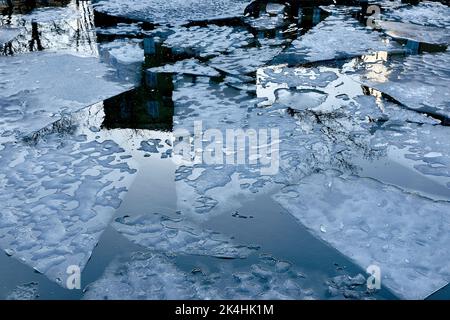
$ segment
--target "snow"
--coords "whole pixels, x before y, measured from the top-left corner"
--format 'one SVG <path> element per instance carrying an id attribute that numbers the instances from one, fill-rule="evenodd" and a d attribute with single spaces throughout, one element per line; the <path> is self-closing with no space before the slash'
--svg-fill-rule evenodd
<path id="1" fill-rule="evenodd" d="M 134 253 L 130 259 L 118 259 L 110 264 L 102 278 L 90 285 L 87 289 L 84 298 L 96 300 L 134 299 L 155 300 L 208 300 L 213 299 L 217 300 L 230 299 L 234 300 L 249 299 L 267 300 L 272 299 L 315 299 L 314 292 L 303 284 L 304 280 L 302 273 L 289 263 L 277 260 L 269 256 L 263 256 L 254 264 L 245 268 L 236 268 L 225 266 L 215 273 L 205 272 L 201 269 L 196 270 L 189 273 L 181 270 L 174 264 L 173 260 L 165 256 L 151 253 Z"/>
<path id="2" fill-rule="evenodd" d="M 319 174 L 314 174 L 303 179 L 298 185 L 284 188 L 279 194 L 275 195 L 275 199 L 316 236 L 333 246 L 356 262 L 364 269 L 371 265 L 379 265 L 382 273 L 382 283 L 391 289 L 402 298 L 411 299 L 423 299 L 450 282 L 450 237 L 449 229 L 450 225 L 449 206 L 448 202 L 435 201 L 412 194 L 403 192 L 400 189 L 383 184 L 371 179 L 365 179 L 352 176 L 341 176 L 334 172 Z M 327 228 L 327 233 L 320 232 L 321 224 Z"/>

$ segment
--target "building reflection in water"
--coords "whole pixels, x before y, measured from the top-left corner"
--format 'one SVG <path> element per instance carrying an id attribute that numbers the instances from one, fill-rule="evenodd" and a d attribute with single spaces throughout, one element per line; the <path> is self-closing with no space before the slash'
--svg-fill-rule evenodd
<path id="1" fill-rule="evenodd" d="M 0 28 L 14 28 L 19 30 L 19 35 L 9 42 L 0 47 L 0 54 L 7 55 L 12 55 L 35 51 L 50 50 L 69 50 L 86 55 L 97 56 L 98 54 L 96 39 L 93 10 L 91 1 L 70 0 L 52 1 L 38 1 L 34 0 L 16 1 L 11 0 L 13 7 L 6 6 L 6 0 L 0 0 L 0 9 L 2 14 L 0 17 Z"/>

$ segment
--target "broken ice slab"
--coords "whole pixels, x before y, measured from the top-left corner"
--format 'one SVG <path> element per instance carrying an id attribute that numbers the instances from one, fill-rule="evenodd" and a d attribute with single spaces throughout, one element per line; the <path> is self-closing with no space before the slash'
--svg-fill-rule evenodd
<path id="1" fill-rule="evenodd" d="M 197 76 L 216 77 L 220 77 L 220 73 L 213 68 L 203 64 L 199 60 L 195 59 L 188 59 L 179 61 L 173 64 L 168 64 L 160 67 L 156 67 L 148 69 L 147 72 L 156 74 L 159 73 L 173 73 L 190 75 Z"/>
<path id="2" fill-rule="evenodd" d="M 274 59 L 274 63 L 287 63 L 292 65 L 337 59 L 343 59 L 362 55 L 379 51 L 390 52 L 402 52 L 403 49 L 397 44 L 391 41 L 387 38 L 383 38 L 382 34 L 365 27 L 356 20 L 345 16 L 338 16 L 332 15 L 321 22 L 308 32 L 292 42 L 289 48 Z"/>
<path id="3" fill-rule="evenodd" d="M 102 233 L 109 224 L 134 178 L 135 165 L 127 152 L 117 143 L 111 139 L 111 134 L 92 130 L 87 126 L 81 126 L 71 118 L 67 118 L 37 132 L 24 141 L 15 141 L 2 143 L 0 153 L 0 175 L 2 183 L 0 187 L 0 247 L 13 257 L 28 265 L 65 288 L 68 275 L 67 268 L 74 265 L 83 270 Z M 83 114 L 84 121 L 91 122 L 95 116 L 102 113 L 98 112 Z"/>
<path id="4" fill-rule="evenodd" d="M 185 53 L 203 58 L 209 58 L 231 52 L 237 48 L 245 47 L 253 43 L 254 41 L 253 35 L 244 29 L 225 26 L 209 25 L 204 27 L 196 26 L 175 28 L 172 34 L 169 35 L 162 45 L 171 48 L 173 54 L 180 54 Z"/>
<path id="5" fill-rule="evenodd" d="M 209 65 L 225 73 L 235 76 L 251 74 L 256 72 L 256 70 L 272 60 L 282 51 L 283 48 L 266 46 L 260 47 L 240 48 L 231 52 L 230 54 L 218 56 L 212 59 L 208 63 Z"/>
<path id="6" fill-rule="evenodd" d="M 413 24 L 389 21 L 379 21 L 378 23 L 385 33 L 399 42 L 405 45 L 405 49 L 414 54 L 425 52 L 445 51 L 450 43 L 450 36 L 448 30 L 446 29 L 432 27 L 420 26 Z"/>
<path id="7" fill-rule="evenodd" d="M 450 6 L 434 1 L 423 1 L 416 5 L 412 6 L 405 6 L 395 7 L 382 13 L 382 19 L 398 21 L 419 25 L 450 29 Z"/>
<path id="8" fill-rule="evenodd" d="M 116 40 L 111 42 L 100 44 L 100 51 L 107 51 L 111 60 L 111 58 L 115 59 L 118 63 L 127 65 L 128 64 L 142 63 L 144 60 L 144 51 L 143 47 L 142 40 L 138 39 L 134 39 L 130 40 Z"/>
<path id="9" fill-rule="evenodd" d="M 446 119 L 450 119 L 450 70 L 449 66 L 450 58 L 450 50 L 443 53 L 427 54 L 409 56 L 405 58 L 381 56 L 373 60 L 370 56 L 357 59 L 349 63 L 346 69 L 358 81 L 367 86 L 378 90 L 389 96 L 410 109 L 429 114 Z"/>
<path id="10" fill-rule="evenodd" d="M 20 34 L 20 29 L 16 28 L 2 28 L 4 27 L 0 28 L 0 45 L 6 44 L 11 41 L 15 38 Z"/>
<path id="11" fill-rule="evenodd" d="M 87 288 L 84 298 L 109 300 L 120 299 L 171 300 L 177 299 L 188 300 L 216 300 L 231 299 L 235 300 L 250 299 L 266 300 L 273 299 L 313 299 L 319 294 L 305 285 L 304 277 L 300 271 L 288 262 L 278 260 L 264 255 L 254 263 L 243 267 L 236 267 L 225 265 L 216 273 L 204 272 L 201 268 L 188 272 L 183 271 L 175 264 L 174 260 L 162 255 L 146 253 L 133 253 L 130 259 L 117 259 L 110 264 L 102 277 Z"/>
<path id="12" fill-rule="evenodd" d="M 450 218 L 449 214 L 450 203 L 430 200 L 372 180 L 349 176 L 344 178 L 332 173 L 314 174 L 304 179 L 296 186 L 286 187 L 274 198 L 315 235 L 348 256 L 364 269 L 372 265 L 380 266 L 382 276 L 381 283 L 403 298 L 410 299 L 423 299 L 450 282 Z"/>
<path id="13" fill-rule="evenodd" d="M 127 217 L 117 218 L 113 224 L 113 227 L 127 238 L 138 244 L 158 252 L 180 254 L 203 255 L 221 258 L 245 258 L 255 251 L 249 247 L 240 245 L 236 245 L 232 239 L 221 234 L 205 229 L 198 225 L 180 217 L 173 218 L 155 213 L 143 215 L 136 217 Z"/>
<path id="14" fill-rule="evenodd" d="M 63 114 L 70 113 L 109 97 L 114 96 L 129 89 L 131 85 L 117 83 L 106 79 L 110 74 L 110 70 L 105 64 L 99 63 L 96 58 L 80 57 L 63 53 L 31 53 L 13 57 L 0 57 L 0 107 L 3 117 L 0 123 L 0 130 L 2 134 L 15 132 L 24 135 L 32 133 L 61 118 Z"/>
<path id="15" fill-rule="evenodd" d="M 202 21 L 216 19 L 231 18 L 243 16 L 245 8 L 251 2 L 247 0 L 178 0 L 171 1 L 158 0 L 99 0 L 94 0 L 94 11 L 111 16 L 116 16 L 163 25 L 177 25 L 184 24 L 191 21 Z"/>

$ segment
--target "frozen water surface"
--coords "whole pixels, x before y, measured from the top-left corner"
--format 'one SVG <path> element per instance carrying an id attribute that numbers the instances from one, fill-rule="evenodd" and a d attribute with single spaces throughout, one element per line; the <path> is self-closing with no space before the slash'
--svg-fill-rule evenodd
<path id="1" fill-rule="evenodd" d="M 189 222 L 182 218 L 172 218 L 159 214 L 150 214 L 134 218 L 124 217 L 116 219 L 113 225 L 118 231 L 133 241 L 141 245 L 160 252 L 184 254 L 205 255 L 223 258 L 246 258 L 251 252 L 250 248 L 233 244 L 233 240 L 208 230 L 202 230 L 200 226 Z"/>
<path id="2" fill-rule="evenodd" d="M 450 222 L 448 214 L 448 202 L 438 202 L 405 192 L 369 179 L 363 179 L 351 176 L 344 178 L 332 173 L 330 174 L 315 174 L 303 179 L 298 186 L 285 188 L 275 198 L 318 237 L 325 240 L 364 267 L 374 264 L 380 266 L 382 271 L 382 281 L 401 297 L 409 299 L 423 299 L 448 283 L 450 279 L 449 268 L 449 236 L 448 229 Z"/>
<path id="3" fill-rule="evenodd" d="M 145 1 L 131 0 L 124 1 L 116 0 L 100 0 L 95 2 L 94 7 L 96 11 L 110 15 L 131 18 L 137 20 L 142 20 L 157 24 L 167 24 L 176 25 L 186 23 L 190 21 L 208 20 L 222 18 L 242 16 L 246 7 L 251 2 L 246 0 L 179 0 L 173 1 L 155 0 L 143 0 Z"/>
<path id="4" fill-rule="evenodd" d="M 101 279 L 89 286 L 85 298 L 90 299 L 137 299 L 146 299 L 150 300 L 163 299 L 208 299 L 278 299 L 314 299 L 314 294 L 312 290 L 303 286 L 304 275 L 288 262 L 280 261 L 269 256 L 262 256 L 258 262 L 243 270 L 224 267 L 218 272 L 212 273 L 205 273 L 200 269 L 195 269 L 190 272 L 185 272 L 176 267 L 172 260 L 162 255 L 150 254 L 133 254 L 131 259 L 118 260 L 110 265 Z"/>
<path id="5" fill-rule="evenodd" d="M 130 88 L 129 84 L 119 84 L 106 79 L 110 72 L 108 66 L 98 62 L 96 58 L 83 57 L 62 53 L 31 53 L 12 57 L 0 57 L 0 98 L 3 117 L 0 121 L 2 134 L 6 132 L 17 132 L 25 134 L 38 130 L 59 119 L 63 114 L 76 111 L 84 107 L 120 93 Z"/>
<path id="6" fill-rule="evenodd" d="M 352 57 L 379 51 L 398 51 L 403 49 L 395 43 L 391 41 L 387 38 L 383 38 L 381 34 L 363 26 L 356 20 L 348 16 L 336 15 L 331 15 L 297 40 L 293 41 L 290 47 L 281 54 L 275 61 L 282 63 L 287 62 L 291 64 L 296 64 L 336 59 L 340 59 Z"/>
<path id="7" fill-rule="evenodd" d="M 359 81 L 388 95 L 412 110 L 424 112 L 448 119 L 450 115 L 450 93 L 449 89 L 450 73 L 449 67 L 450 51 L 440 53 L 416 55 L 409 56 L 403 59 L 393 57 L 391 58 L 380 56 L 374 59 L 362 59 L 353 63 L 349 64 L 348 73 L 355 73 L 355 78 Z"/>
<path id="8" fill-rule="evenodd" d="M 436 291 L 443 296 L 448 289 L 438 290 L 449 282 L 449 256 L 450 146 L 448 142 L 448 63 L 447 6 L 426 1 L 414 6 L 384 0 L 380 31 L 367 28 L 358 6 L 311 7 L 247 1 L 99 1 L 66 1 L 51 8 L 41 1 L 34 7 L 19 6 L 2 12 L 0 23 L 1 54 L 0 61 L 0 164 L 1 189 L 0 196 L 0 247 L 8 254 L 0 257 L 4 286 L 0 296 L 15 299 L 32 299 L 61 297 L 98 299 L 308 299 L 425 298 Z M 238 153 L 224 144 L 217 150 L 204 138 L 183 160 L 173 152 L 175 136 L 180 129 L 193 139 L 195 121 L 202 121 L 202 130 L 277 129 L 279 134 L 257 148 L 278 159 L 274 171 L 261 163 L 198 162 L 198 156 L 213 151 L 229 160 Z M 382 267 L 382 290 L 372 293 L 365 290 L 365 268 L 372 263 Z M 79 265 L 86 293 L 64 289 L 68 265 Z M 248 145 L 238 150 L 249 153 Z M 33 268 L 47 277 L 30 272 Z"/>

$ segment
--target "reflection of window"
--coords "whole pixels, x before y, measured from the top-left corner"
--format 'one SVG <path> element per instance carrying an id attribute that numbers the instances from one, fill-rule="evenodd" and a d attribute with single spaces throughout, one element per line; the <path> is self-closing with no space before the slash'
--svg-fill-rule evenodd
<path id="1" fill-rule="evenodd" d="M 158 118 L 160 114 L 159 109 L 159 102 L 155 101 L 148 101 L 147 104 L 147 113 L 150 117 L 154 118 Z"/>

